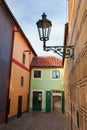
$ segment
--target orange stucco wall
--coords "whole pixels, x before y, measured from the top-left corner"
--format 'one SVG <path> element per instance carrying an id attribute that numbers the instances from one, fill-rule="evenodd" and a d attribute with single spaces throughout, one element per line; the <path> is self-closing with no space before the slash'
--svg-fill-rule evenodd
<path id="1" fill-rule="evenodd" d="M 11 72 L 10 87 L 9 97 L 10 99 L 10 110 L 9 117 L 16 115 L 17 115 L 18 109 L 18 97 L 21 96 L 22 96 L 22 112 L 28 111 L 27 110 L 27 97 L 29 93 L 29 76 L 30 72 L 29 67 L 30 62 L 32 59 L 34 55 L 31 49 L 30 55 L 28 52 L 25 52 L 25 64 L 22 63 L 23 58 L 23 54 L 25 50 L 30 50 L 30 48 L 26 40 L 23 36 L 21 32 L 18 32 L 14 31 L 14 41 L 13 50 L 12 63 Z M 25 85 L 21 86 L 21 76 L 25 77 L 24 78 L 24 84 Z"/>

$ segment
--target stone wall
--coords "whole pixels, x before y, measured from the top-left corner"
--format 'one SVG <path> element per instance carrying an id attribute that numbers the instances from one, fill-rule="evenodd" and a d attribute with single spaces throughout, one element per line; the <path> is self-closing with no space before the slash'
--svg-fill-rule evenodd
<path id="1" fill-rule="evenodd" d="M 65 76 L 64 74 L 65 80 L 65 98 L 66 100 L 65 105 L 66 113 L 68 117 L 69 121 L 69 130 L 85 130 L 87 129 L 86 125 L 87 127 L 87 0 L 72 0 L 68 1 L 68 10 L 69 14 L 68 23 L 68 30 L 67 45 L 74 45 L 74 60 L 72 59 L 65 59 L 64 65 L 65 71 Z"/>

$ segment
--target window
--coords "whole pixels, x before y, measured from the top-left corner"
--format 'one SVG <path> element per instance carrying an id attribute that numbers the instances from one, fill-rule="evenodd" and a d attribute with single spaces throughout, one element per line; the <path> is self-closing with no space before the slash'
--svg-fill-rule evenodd
<path id="1" fill-rule="evenodd" d="M 76 111 L 77 121 L 77 125 L 79 129 L 79 111 Z"/>
<path id="2" fill-rule="evenodd" d="M 23 54 L 23 56 L 22 63 L 25 64 L 25 54 Z"/>
<path id="3" fill-rule="evenodd" d="M 21 76 L 21 86 L 24 86 L 24 78 L 25 77 Z"/>
<path id="4" fill-rule="evenodd" d="M 60 79 L 60 71 L 58 70 L 52 70 L 52 79 Z"/>
<path id="5" fill-rule="evenodd" d="M 41 78 L 41 70 L 34 70 L 34 78 Z"/>

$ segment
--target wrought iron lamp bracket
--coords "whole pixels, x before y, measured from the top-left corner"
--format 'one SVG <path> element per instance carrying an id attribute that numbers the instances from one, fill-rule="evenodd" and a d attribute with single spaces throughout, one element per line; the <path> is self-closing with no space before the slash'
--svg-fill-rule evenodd
<path id="1" fill-rule="evenodd" d="M 44 51 L 51 51 L 51 50 L 55 53 L 56 53 L 64 58 L 70 58 L 74 59 L 74 46 L 70 45 L 71 46 L 46 46 L 46 41 L 48 41 L 49 40 L 50 32 L 52 25 L 51 21 L 47 19 L 45 13 L 43 13 L 42 18 L 43 19 L 38 20 L 36 24 L 37 24 L 38 31 L 39 33 L 39 37 L 42 42 L 43 40 L 43 47 Z"/>
<path id="2" fill-rule="evenodd" d="M 70 58 L 74 59 L 74 46 L 44 46 L 44 51 L 51 51 L 51 50 L 55 53 L 56 53 L 62 57 L 65 58 Z"/>

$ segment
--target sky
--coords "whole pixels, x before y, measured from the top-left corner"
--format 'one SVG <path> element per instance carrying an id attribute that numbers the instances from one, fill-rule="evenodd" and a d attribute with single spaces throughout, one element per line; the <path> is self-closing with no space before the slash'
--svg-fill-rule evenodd
<path id="1" fill-rule="evenodd" d="M 37 54 L 39 56 L 54 56 L 59 57 L 59 56 L 51 51 L 47 52 L 43 51 L 43 41 L 40 41 L 36 24 L 37 21 L 42 18 L 41 15 L 42 15 L 44 11 L 47 16 L 47 20 L 48 19 L 52 22 L 52 26 L 50 36 L 49 42 L 48 40 L 46 44 L 48 46 L 58 46 L 63 45 L 64 37 L 64 28 L 65 24 L 67 21 L 67 0 L 6 0 L 7 3 L 14 16 L 23 30 L 23 31 L 28 39 L 29 39 L 30 43 Z"/>

